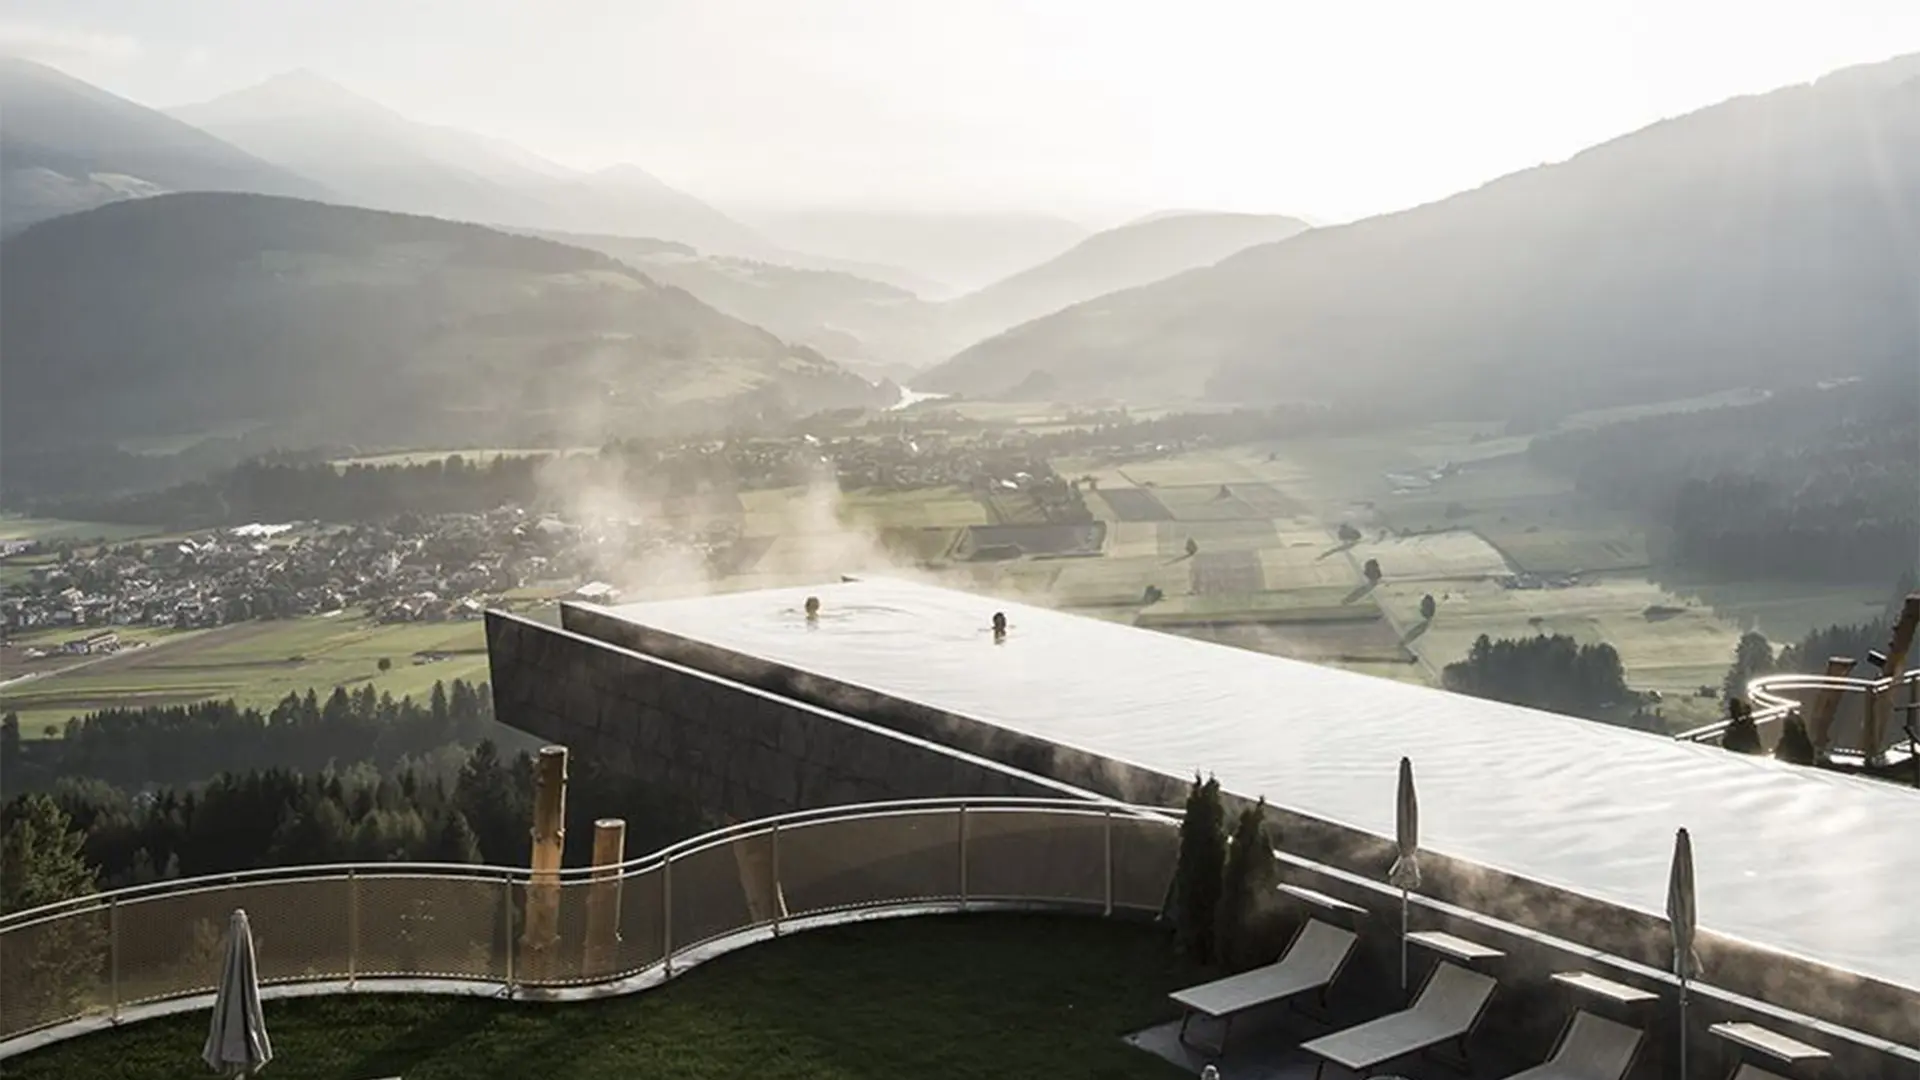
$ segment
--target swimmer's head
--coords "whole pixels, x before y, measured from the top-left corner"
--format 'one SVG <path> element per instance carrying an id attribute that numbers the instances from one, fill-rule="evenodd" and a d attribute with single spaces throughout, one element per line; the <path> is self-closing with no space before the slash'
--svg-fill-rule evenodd
<path id="1" fill-rule="evenodd" d="M 809 596 L 804 603 L 804 608 L 806 616 L 810 619 L 817 618 L 820 607 L 820 602 L 818 598 L 813 596 Z"/>

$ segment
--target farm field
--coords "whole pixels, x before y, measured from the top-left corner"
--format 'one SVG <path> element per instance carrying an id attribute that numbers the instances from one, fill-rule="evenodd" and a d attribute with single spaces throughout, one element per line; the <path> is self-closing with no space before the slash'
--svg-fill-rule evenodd
<path id="1" fill-rule="evenodd" d="M 115 542 L 130 539 L 157 535 L 161 530 L 156 526 L 113 523 L 81 522 L 53 519 L 7 516 L 0 516 L 0 540 L 49 541 L 70 540 Z"/>
<path id="2" fill-rule="evenodd" d="M 1508 562 L 1497 549 L 1476 533 L 1465 530 L 1407 537 L 1390 536 L 1384 539 L 1363 539 L 1344 553 L 1353 561 L 1377 560 L 1384 573 L 1399 581 L 1443 581 L 1488 579 L 1512 573 Z"/>
<path id="3" fill-rule="evenodd" d="M 1462 658 L 1481 633 L 1495 638 L 1564 633 L 1584 643 L 1610 642 L 1620 654 L 1632 686 L 1685 695 L 1704 685 L 1719 686 L 1741 630 L 1702 605 L 1691 605 L 1643 579 L 1621 576 L 1603 578 L 1571 587 L 1551 589 L 1509 589 L 1490 581 L 1454 581 L 1441 584 L 1387 580 L 1376 590 L 1380 604 L 1408 626 L 1418 623 L 1421 597 L 1434 594 L 1439 610 L 1411 645 L 1436 668 Z"/>
<path id="4" fill-rule="evenodd" d="M 151 643 L 145 648 L 125 650 L 80 668 L 0 688 L 0 711 L 19 712 L 24 735 L 40 736 L 48 724 L 62 724 L 70 717 L 103 707 L 180 704 L 199 700 L 233 698 L 242 705 L 269 706 L 288 694 L 313 688 L 323 694 L 335 686 L 355 688 L 367 682 L 395 697 L 426 694 L 436 680 L 485 679 L 484 626 L 479 622 L 379 625 L 350 612 L 335 616 L 242 623 L 205 631 L 141 631 Z M 426 653 L 445 655 L 445 660 L 415 663 Z M 391 669 L 383 674 L 377 667 L 382 657 L 391 660 Z"/>
<path id="5" fill-rule="evenodd" d="M 124 439 L 117 441 L 118 448 L 127 453 L 139 455 L 165 455 L 179 453 L 207 440 L 223 438 L 238 439 L 263 426 L 255 421 L 237 421 L 197 432 L 175 435 Z"/>
<path id="6" fill-rule="evenodd" d="M 1056 459 L 1062 476 L 1097 478 L 1086 503 L 1107 529 L 1100 557 L 948 563 L 941 558 L 958 528 L 985 522 L 986 508 L 967 491 L 849 493 L 829 512 L 795 509 L 807 500 L 801 491 L 746 493 L 743 529 L 783 533 L 745 576 L 704 585 L 725 590 L 793 583 L 859 570 L 905 573 L 942 583 L 1393 678 L 1432 682 L 1478 638 L 1566 633 L 1584 642 L 1609 641 L 1619 650 L 1635 688 L 1661 690 L 1675 713 L 1688 711 L 1682 699 L 1702 685 L 1719 685 L 1741 629 L 1757 624 L 1782 641 L 1821 623 L 1877 612 L 1878 590 L 1723 586 L 1666 587 L 1648 578 L 1649 538 L 1636 523 L 1594 504 L 1524 458 L 1525 442 L 1467 424 L 1439 424 L 1394 434 L 1230 447 L 1117 463 L 1086 457 Z M 1451 464 L 1459 468 L 1423 488 L 1394 495 L 1397 477 Z M 1513 575 L 1580 579 L 1573 588 L 1507 589 L 1500 581 Z M 855 542 L 831 529 L 869 527 L 885 528 L 884 544 Z M 1367 559 L 1378 559 L 1386 578 L 1369 593 L 1359 570 Z M 1420 599 L 1430 592 L 1442 603 L 1430 625 L 1419 618 Z M 1334 535 L 1342 522 L 1361 528 L 1361 542 L 1343 546 Z"/>
<path id="7" fill-rule="evenodd" d="M 1093 477 L 1084 500 L 1105 534 L 1097 555 L 1037 558 L 1042 532 L 1083 526 L 1035 528 L 1024 558 L 993 558 L 995 545 L 1031 525 L 1033 503 L 1025 498 L 985 499 L 962 487 L 900 491 L 793 488 L 697 496 L 665 506 L 663 514 L 685 527 L 721 527 L 744 538 L 723 566 L 690 554 L 620 569 L 628 600 L 801 584 L 859 572 L 909 577 L 1395 679 L 1432 683 L 1483 634 L 1496 638 L 1559 633 L 1617 648 L 1634 689 L 1661 691 L 1670 727 L 1705 718 L 1718 704 L 1691 697 L 1700 686 L 1719 686 L 1741 631 L 1755 627 L 1780 644 L 1819 626 L 1874 617 L 1885 599 L 1880 588 L 1664 580 L 1654 568 L 1662 541 L 1631 518 L 1599 506 L 1526 458 L 1527 439 L 1480 424 L 1435 423 L 1398 431 L 1208 448 L 1150 459 L 1056 458 L 1052 465 L 1065 478 Z M 263 706 L 290 692 L 370 682 L 395 696 L 424 693 L 435 679 L 485 678 L 483 631 L 479 623 L 377 626 L 355 615 L 242 625 L 191 635 L 139 630 L 152 646 L 0 689 L 0 710 L 19 709 L 28 734 L 100 705 L 228 697 Z M 129 537 L 154 529 L 0 517 L 0 538 Z M 963 402 L 961 412 L 994 423 L 1060 424 L 1066 414 L 1054 406 Z M 1724 396 L 1575 418 L 1595 425 L 1666 410 L 1739 405 L 1746 398 Z M 0 563 L 0 587 L 23 579 L 38 555 Z M 565 581 L 509 597 L 526 604 L 566 591 Z M 443 458 L 443 451 L 352 459 L 382 463 Z M 1370 588 L 1361 568 L 1378 559 L 1384 579 Z M 0 652 L 0 681 L 26 669 Z M 1431 593 L 1439 606 L 1434 620 L 1420 617 L 1421 599 Z M 470 459 L 547 450 L 460 451 Z M 418 652 L 449 653 L 449 659 L 415 665 Z M 1361 531 L 1354 544 L 1337 539 L 1343 524 Z"/>
<path id="8" fill-rule="evenodd" d="M 1776 643 L 1792 641 L 1815 629 L 1862 622 L 1880 616 L 1887 598 L 1885 589 L 1872 586 L 1821 585 L 1775 582 L 1741 583 L 1699 582 L 1655 576 L 1669 592 L 1700 602 L 1723 619 L 1743 629 L 1756 629 Z"/>
<path id="9" fill-rule="evenodd" d="M 1770 391 L 1748 388 L 1659 402 L 1591 410 L 1571 415 L 1561 422 L 1562 428 L 1586 428 L 1662 415 L 1757 404 L 1771 397 Z"/>
<path id="10" fill-rule="evenodd" d="M 443 461 L 450 456 L 459 456 L 469 465 L 484 465 L 500 458 L 538 457 L 577 452 L 597 452 L 598 447 L 584 447 L 560 448 L 490 448 L 455 450 L 421 450 L 388 452 L 333 459 L 332 464 L 342 468 L 352 465 L 377 466 L 415 465 Z"/>
<path id="11" fill-rule="evenodd" d="M 58 649 L 66 642 L 99 631 L 99 627 L 57 627 L 23 632 L 10 637 L 6 646 L 0 646 L 0 686 L 27 675 L 38 678 L 82 664 L 103 662 L 105 658 L 79 654 L 65 654 L 29 659 L 24 655 L 28 649 Z M 113 627 L 124 650 L 150 646 L 163 642 L 183 640 L 192 636 L 193 631 L 179 631 L 163 627 Z"/>
<path id="12" fill-rule="evenodd" d="M 1174 551 L 1180 532 L 1197 537 L 1201 552 L 1250 551 L 1259 564 L 1257 588 L 1274 594 L 1359 585 L 1359 565 L 1376 557 L 1386 577 L 1373 596 L 1401 645 L 1422 661 L 1368 660 L 1329 638 L 1303 650 L 1298 629 L 1259 625 L 1258 609 L 1272 600 L 1253 590 L 1205 599 L 1232 631 L 1181 629 L 1243 647 L 1325 661 L 1382 677 L 1432 682 L 1444 666 L 1463 657 L 1475 638 L 1565 633 L 1585 642 L 1608 641 L 1621 653 L 1631 686 L 1661 691 L 1670 727 L 1712 717 L 1719 704 L 1690 697 L 1700 686 L 1719 686 L 1740 632 L 1758 627 L 1777 643 L 1794 640 L 1815 627 L 1878 615 L 1885 590 L 1871 587 L 1659 581 L 1653 569 L 1662 538 L 1628 516 L 1601 507 L 1525 458 L 1527 440 L 1471 424 L 1434 424 L 1403 432 L 1205 450 L 1150 462 L 1110 463 L 1091 458 L 1060 459 L 1062 475 L 1096 475 L 1100 486 L 1088 506 L 1111 525 L 1106 569 L 1076 568 L 1076 579 L 1107 578 L 1125 564 L 1137 573 L 1125 586 L 1146 585 L 1152 555 Z M 1290 501 L 1257 524 L 1209 511 L 1223 502 L 1221 484 L 1240 503 L 1239 485 L 1260 484 Z M 1755 396 L 1735 394 L 1578 418 L 1584 426 L 1670 411 L 1744 404 Z M 1510 590 L 1500 582 L 1511 574 L 1553 581 L 1577 574 L 1578 587 Z M 1343 551 L 1333 533 L 1345 522 L 1360 528 L 1363 540 Z M 1438 617 L 1427 625 L 1419 616 L 1420 599 L 1430 592 L 1441 602 Z M 1055 601 L 1073 606 L 1085 596 L 1068 590 Z M 1126 589 L 1116 582 L 1106 591 L 1115 601 Z M 1143 609 L 1138 622 L 1156 621 Z"/>

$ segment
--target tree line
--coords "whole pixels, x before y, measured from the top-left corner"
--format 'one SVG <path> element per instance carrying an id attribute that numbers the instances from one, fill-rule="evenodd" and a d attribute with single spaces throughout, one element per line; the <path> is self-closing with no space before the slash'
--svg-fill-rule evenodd
<path id="1" fill-rule="evenodd" d="M 1902 574 L 1891 596 L 1877 617 L 1853 624 L 1836 624 L 1816 629 L 1777 649 L 1762 633 L 1751 631 L 1743 634 L 1736 645 L 1734 658 L 1723 681 L 1724 696 L 1730 700 L 1744 697 L 1749 680 L 1772 673 L 1823 674 L 1830 657 L 1845 657 L 1863 661 L 1870 651 L 1886 647 L 1906 596 L 1920 590 L 1920 578 L 1910 569 Z"/>
<path id="2" fill-rule="evenodd" d="M 281 767 L 220 774 L 205 783 L 133 792 L 96 780 L 63 780 L 46 791 L 17 794 L 0 806 L 0 914 L 112 888 L 178 878 L 287 866 L 389 861 L 528 866 L 535 766 L 529 752 L 507 757 L 487 739 L 465 755 L 453 777 L 437 776 L 409 763 L 385 771 L 366 765 L 308 773 Z M 699 830 L 706 822 L 682 801 L 585 760 L 571 769 L 567 805 L 565 863 L 576 867 L 590 863 L 594 820 L 612 815 L 628 820 L 628 854 L 642 855 Z"/>
<path id="3" fill-rule="evenodd" d="M 202 478 L 152 490 L 102 496 L 82 494 L 34 501 L 34 513 L 70 519 L 131 523 L 162 523 L 175 528 L 197 528 L 253 521 L 325 520 L 330 521 L 376 520 L 406 513 L 479 513 L 504 505 L 532 505 L 537 499 L 542 456 L 498 456 L 481 465 L 456 454 L 442 459 L 381 465 L 351 464 L 342 467 L 323 460 L 254 459 Z"/>
<path id="4" fill-rule="evenodd" d="M 1447 665 L 1442 672 L 1444 686 L 1450 691 L 1565 714 L 1597 719 L 1637 699 L 1626 683 L 1619 653 L 1609 643 L 1583 645 L 1567 635 L 1541 635 L 1531 638 L 1494 640 L 1484 634 L 1477 638 L 1465 659 Z"/>
<path id="5" fill-rule="evenodd" d="M 411 513 L 480 513 L 503 506 L 546 509 L 557 493 L 593 487 L 644 499 L 692 497 L 704 491 L 735 491 L 804 484 L 818 465 L 816 456 L 765 441 L 749 430 L 735 429 L 717 444 L 684 444 L 661 438 L 615 439 L 596 450 L 495 456 L 483 461 L 454 452 L 431 460 L 336 465 L 352 449 L 340 447 L 295 451 L 266 449 L 256 438 L 208 440 L 175 455 L 136 455 L 112 449 L 69 455 L 14 481 L 5 494 L 9 505 L 22 505 L 37 515 L 64 519 L 199 528 L 255 521 L 368 521 Z M 1143 444 L 1195 441 L 1237 443 L 1351 428 L 1356 416 L 1306 405 L 1213 414 L 1177 414 L 1140 420 L 1118 413 L 1063 431 L 1017 436 L 1034 457 L 1133 448 Z M 926 424 L 889 420 L 872 427 L 914 431 Z"/>
<path id="6" fill-rule="evenodd" d="M 1659 416 L 1535 439 L 1529 452 L 1534 461 L 1563 474 L 1604 502 L 1638 512 L 1671 533 L 1668 562 L 1703 575 L 1725 579 L 1775 579 L 1834 582 L 1866 580 L 1912 566 L 1920 549 L 1920 509 L 1913 497 L 1913 477 L 1920 464 L 1920 414 L 1913 408 L 1911 384 L 1871 380 L 1843 385 L 1782 391 L 1757 404 Z"/>
<path id="7" fill-rule="evenodd" d="M 1734 659 L 1723 681 L 1728 723 L 1720 745 L 1730 752 L 1757 755 L 1767 753 L 1746 693 L 1753 678 L 1776 673 L 1823 674 L 1830 658 L 1843 657 L 1864 663 L 1869 652 L 1887 647 L 1906 596 L 1920 590 L 1920 580 L 1911 569 L 1903 574 L 1891 598 L 1877 617 L 1856 624 L 1837 624 L 1811 630 L 1798 641 L 1776 649 L 1759 631 L 1745 632 L 1736 644 Z M 1803 714 L 1797 710 L 1785 717 L 1771 756 L 1790 763 L 1809 766 L 1820 765 Z M 1910 774 L 1904 769 L 1882 776 L 1910 783 Z"/>
<path id="8" fill-rule="evenodd" d="M 64 519 L 143 524 L 162 523 L 173 528 L 199 528 L 255 521 L 317 520 L 343 522 L 379 520 L 407 514 L 481 513 L 505 506 L 536 510 L 558 508 L 560 493 L 589 489 L 618 491 L 642 500 L 689 497 L 700 493 L 804 484 L 818 461 L 785 449 L 732 441 L 717 446 L 675 446 L 655 440 L 612 441 L 596 451 L 496 455 L 482 462 L 457 453 L 424 460 L 339 465 L 320 452 L 282 452 L 265 455 L 189 480 L 158 488 L 93 492 L 81 489 L 45 494 L 26 503 L 35 514 Z"/>
<path id="9" fill-rule="evenodd" d="M 61 780 L 95 780 L 123 788 L 196 784 L 218 774 L 277 768 L 313 773 L 365 764 L 387 770 L 407 763 L 444 772 L 482 738 L 530 740 L 494 723 L 488 684 L 457 680 L 435 683 L 425 701 L 378 692 L 368 683 L 352 691 L 337 686 L 324 700 L 314 690 L 288 695 L 269 710 L 238 706 L 231 700 L 101 710 L 70 719 L 54 738 L 24 741 L 17 714 L 0 717 L 0 792 L 45 791 Z"/>

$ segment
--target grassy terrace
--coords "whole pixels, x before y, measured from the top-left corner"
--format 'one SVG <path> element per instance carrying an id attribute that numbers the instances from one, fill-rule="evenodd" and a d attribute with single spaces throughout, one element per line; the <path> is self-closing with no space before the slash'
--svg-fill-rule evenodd
<path id="1" fill-rule="evenodd" d="M 663 987 L 631 997 L 557 1006 L 472 999 L 369 995 L 268 1003 L 267 1021 L 276 1056 L 264 1075 L 281 1080 L 524 1080 L 548 1076 L 579 1080 L 635 1080 L 646 1077 L 883 1080 L 1031 1075 L 1160 1080 L 1186 1075 L 1181 1070 L 1120 1042 L 1119 1035 L 1173 1016 L 1163 995 L 1185 982 L 1162 931 L 1148 925 L 1066 917 L 979 916 L 902 919 L 811 932 L 738 951 L 702 966 Z M 198 1056 L 208 1016 L 198 1011 L 70 1041 L 5 1063 L 8 1080 L 168 1080 L 206 1075 Z"/>

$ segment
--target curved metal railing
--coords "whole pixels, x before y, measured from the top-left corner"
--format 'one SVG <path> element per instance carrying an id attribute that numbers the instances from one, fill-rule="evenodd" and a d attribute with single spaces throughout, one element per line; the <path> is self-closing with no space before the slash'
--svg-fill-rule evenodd
<path id="1" fill-rule="evenodd" d="M 663 982 L 708 956 L 793 930 L 880 916 L 1017 908 L 1108 915 L 1161 912 L 1177 861 L 1179 811 L 1079 800 L 980 798 L 877 803 L 801 812 L 722 828 L 611 868 L 567 870 L 544 880 L 526 869 L 444 865 L 364 864 L 266 869 L 132 887 L 0 917 L 0 1058 L 105 1026 L 205 1004 L 221 965 L 227 917 L 236 906 L 248 910 L 262 981 L 270 995 L 389 989 L 567 1000 L 627 993 Z M 1475 936 L 1557 970 L 1586 965 L 1665 997 L 1675 984 L 1665 972 L 1416 894 L 1411 901 L 1426 925 L 1466 925 Z M 1820 1034 L 1827 1043 L 1920 1066 L 1920 1053 L 1696 982 L 1692 993 L 1728 1014 Z M 1387 884 L 1276 851 L 1287 878 L 1373 909 L 1391 910 L 1401 895 Z"/>
<path id="2" fill-rule="evenodd" d="M 1826 742 L 1834 749 L 1870 758 L 1883 754 L 1891 744 L 1909 739 L 1906 725 L 1920 699 L 1920 667 L 1900 675 L 1877 678 L 1786 673 L 1756 677 L 1746 685 L 1756 725 L 1775 725 L 1796 711 L 1807 717 L 1826 708 L 1825 730 L 1813 732 L 1816 743 Z M 1724 719 L 1679 733 L 1676 738 L 1686 741 L 1718 743 L 1730 722 Z"/>
<path id="3" fill-rule="evenodd" d="M 626 993 L 639 980 L 667 978 L 726 939 L 875 914 L 1015 906 L 1112 913 L 1160 911 L 1178 854 L 1178 812 L 1076 800 L 992 798 L 916 800 L 806 811 L 722 828 L 610 868 L 571 869 L 541 878 L 527 869 L 425 864 L 359 864 L 277 868 L 150 884 L 74 899 L 0 918 L 0 1045 L 34 1032 L 87 1019 L 118 1020 L 128 1011 L 212 992 L 229 912 L 244 907 L 254 932 L 263 985 L 387 982 L 459 983 L 509 996 Z"/>

